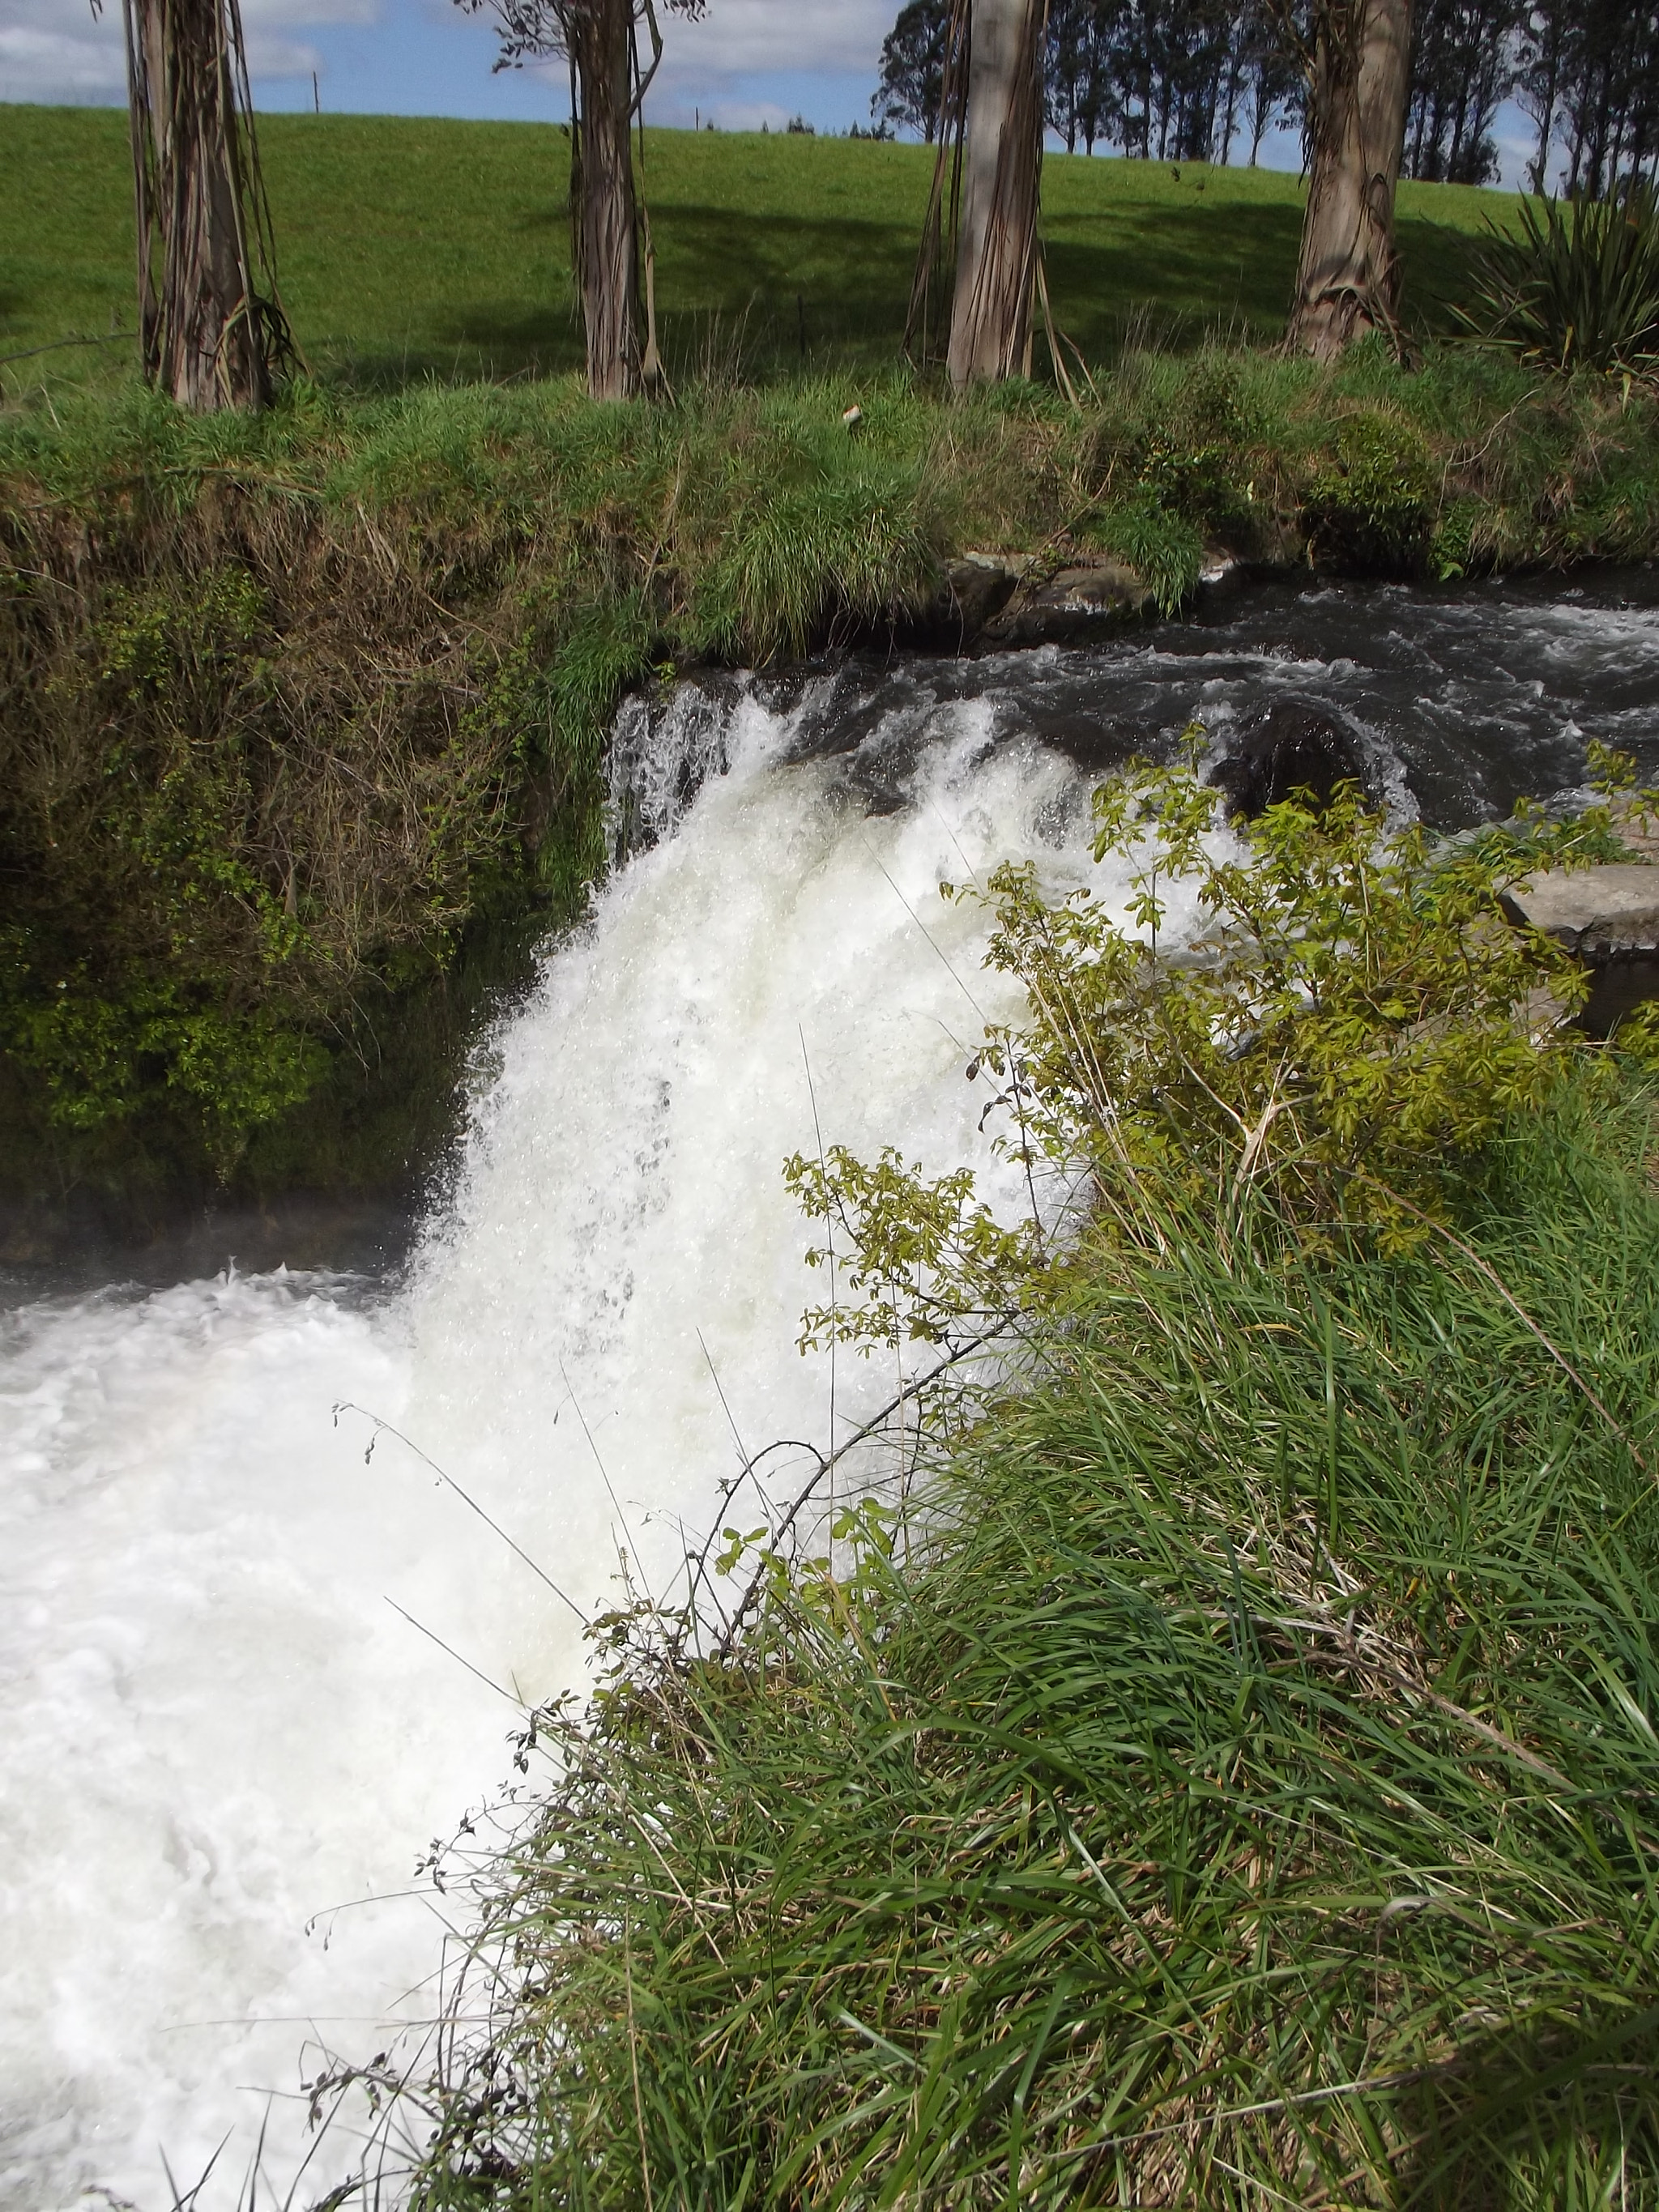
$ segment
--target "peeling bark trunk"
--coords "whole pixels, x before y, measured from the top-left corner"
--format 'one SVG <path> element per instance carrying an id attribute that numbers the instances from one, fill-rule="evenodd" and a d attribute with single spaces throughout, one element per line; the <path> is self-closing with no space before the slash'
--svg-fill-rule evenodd
<path id="1" fill-rule="evenodd" d="M 1291 349 L 1333 360 L 1355 338 L 1372 330 L 1397 333 L 1399 279 L 1394 232 L 1395 202 L 1404 141 L 1410 62 L 1411 0 L 1332 0 L 1321 11 L 1312 70 L 1310 183 L 1296 291 L 1287 336 Z"/>
<path id="2" fill-rule="evenodd" d="M 951 386 L 958 390 L 974 381 L 1002 380 L 1016 373 L 1027 357 L 1036 252 L 1036 226 L 1042 143 L 1042 63 L 1046 0 L 972 0 L 965 147 L 957 256 L 947 363 Z"/>
<path id="3" fill-rule="evenodd" d="M 126 0 L 125 21 L 138 241 L 139 307 L 145 372 L 181 406 L 198 412 L 263 406 L 271 396 L 271 357 L 280 320 L 258 295 L 247 233 L 248 162 L 244 149 L 240 22 L 233 0 Z"/>
<path id="4" fill-rule="evenodd" d="M 633 94 L 632 0 L 594 0 L 571 15 L 570 48 L 581 108 L 572 170 L 578 284 L 582 302 L 589 394 L 594 400 L 622 400 L 638 391 L 641 374 L 635 200 L 630 132 Z"/>

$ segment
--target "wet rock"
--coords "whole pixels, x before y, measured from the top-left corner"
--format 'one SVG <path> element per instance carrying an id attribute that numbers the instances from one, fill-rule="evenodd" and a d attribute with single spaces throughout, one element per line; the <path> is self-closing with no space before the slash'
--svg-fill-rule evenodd
<path id="1" fill-rule="evenodd" d="M 1513 923 L 1535 927 L 1574 957 L 1591 965 L 1659 956 L 1659 866 L 1643 863 L 1620 863 L 1539 875 L 1524 879 L 1500 896 L 1504 912 Z"/>
<path id="2" fill-rule="evenodd" d="M 1086 642 L 1111 628 L 1145 618 L 1156 611 L 1155 594 L 1136 572 L 1117 561 L 1103 558 L 1071 563 L 1041 580 L 1024 580 L 984 628 L 981 641 L 988 645 L 1015 647 Z"/>
<path id="3" fill-rule="evenodd" d="M 1607 963 L 1592 968 L 1590 992 L 1577 1017 L 1577 1025 L 1590 1036 L 1603 1039 L 1613 1034 L 1626 1016 L 1644 1004 L 1659 998 L 1659 957 L 1636 957 Z"/>
<path id="4" fill-rule="evenodd" d="M 1613 827 L 1624 845 L 1643 860 L 1659 863 L 1659 815 L 1649 811 L 1640 796 L 1633 793 L 1617 794 L 1608 805 Z"/>
<path id="5" fill-rule="evenodd" d="M 970 551 L 948 565 L 940 592 L 922 621 L 922 629 L 959 649 L 975 641 L 989 623 L 1005 608 L 1033 563 L 1030 555 Z"/>
<path id="6" fill-rule="evenodd" d="M 1328 805 L 1338 785 L 1344 781 L 1367 782 L 1364 766 L 1352 737 L 1331 715 L 1317 707 L 1297 702 L 1280 702 L 1237 729 L 1229 755 L 1211 771 L 1210 782 L 1225 794 L 1229 817 L 1253 817 L 1300 791 L 1310 791 L 1319 806 Z"/>

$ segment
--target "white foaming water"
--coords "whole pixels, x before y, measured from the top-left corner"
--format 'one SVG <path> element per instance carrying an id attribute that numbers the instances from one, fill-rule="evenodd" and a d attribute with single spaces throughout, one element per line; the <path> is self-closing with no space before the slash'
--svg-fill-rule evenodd
<path id="1" fill-rule="evenodd" d="M 678 1525 L 706 1529 L 743 1444 L 830 1433 L 828 1367 L 794 1351 L 799 1312 L 827 1287 L 801 1264 L 809 1234 L 781 1183 L 783 1156 L 836 1141 L 867 1156 L 890 1142 L 933 1170 L 975 1158 L 990 1194 L 1014 1195 L 975 1127 L 986 1095 L 961 1075 L 985 1021 L 1014 1011 L 1008 985 L 980 969 L 983 915 L 937 894 L 1013 854 L 1036 854 L 1062 878 L 1085 875 L 1076 772 L 1031 744 L 994 747 L 988 712 L 970 703 L 940 709 L 899 812 L 866 819 L 834 761 L 779 765 L 790 724 L 742 701 L 722 735 L 727 768 L 687 807 L 679 832 L 624 870 L 493 1044 L 453 1198 L 428 1227 L 405 1289 L 380 1304 L 340 1279 L 275 1275 L 36 1304 L 9 1317 L 0 1354 L 0 2208 L 40 2212 L 84 2202 L 169 2203 L 160 2152 L 186 2191 L 227 2139 L 201 2206 L 234 2203 L 258 2139 L 279 2201 L 307 2143 L 299 2084 L 325 2047 L 361 2059 L 430 2008 L 442 1901 L 410 1879 L 414 1856 L 505 1774 L 508 1705 L 385 1601 L 389 1598 L 489 1680 L 535 1701 L 581 1680 L 578 1625 L 541 1582 L 406 1450 L 330 1409 L 347 1399 L 396 1424 L 451 1473 L 585 1611 L 614 1594 L 618 1547 L 654 1586 L 678 1558 Z M 842 1425 L 894 1384 L 842 1358 L 836 1414 Z M 342 2169 L 344 2140 L 325 2142 L 296 2203 Z"/>

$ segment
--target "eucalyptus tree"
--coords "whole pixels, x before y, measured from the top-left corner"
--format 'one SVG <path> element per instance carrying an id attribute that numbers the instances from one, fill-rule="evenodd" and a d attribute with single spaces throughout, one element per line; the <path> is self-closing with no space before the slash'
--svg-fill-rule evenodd
<path id="1" fill-rule="evenodd" d="M 1248 9 L 1243 27 L 1243 75 L 1248 94 L 1244 127 L 1249 141 L 1249 167 L 1257 167 L 1262 141 L 1270 131 L 1293 125 L 1300 119 L 1305 101 L 1305 80 L 1293 54 L 1287 52 L 1268 5 L 1256 0 Z"/>
<path id="2" fill-rule="evenodd" d="M 1653 177 L 1659 157 L 1659 9 L 1651 0 L 1585 0 L 1571 12 L 1561 100 L 1569 193 L 1596 198 L 1610 194 L 1636 176 Z"/>
<path id="3" fill-rule="evenodd" d="M 1097 143 L 1110 137 L 1121 103 L 1115 76 L 1122 0 L 1049 0 L 1045 70 L 1048 127 L 1064 141 L 1067 152 L 1074 152 L 1079 139 L 1091 155 Z"/>
<path id="4" fill-rule="evenodd" d="M 258 160 L 239 0 L 123 0 L 136 221 L 137 297 L 143 374 L 182 406 L 199 412 L 264 405 L 292 345 L 276 295 L 274 250 Z"/>
<path id="5" fill-rule="evenodd" d="M 947 368 L 953 387 L 1006 378 L 1026 368 L 1033 292 L 1037 270 L 1037 221 L 1045 115 L 1043 75 L 1046 0 L 971 0 L 961 212 Z"/>
<path id="6" fill-rule="evenodd" d="M 1499 166 L 1494 129 L 1499 109 L 1516 85 L 1519 9 L 1516 0 L 1419 0 L 1413 31 L 1411 89 L 1405 167 L 1413 179 L 1482 185 L 1496 178 Z"/>
<path id="7" fill-rule="evenodd" d="M 639 222 L 631 142 L 632 126 L 661 58 L 662 41 L 653 0 L 457 0 L 470 13 L 486 6 L 496 19 L 501 45 L 497 68 L 520 66 L 527 60 L 559 58 L 569 70 L 571 162 L 570 205 L 573 267 L 582 310 L 589 393 L 598 400 L 624 399 L 659 373 L 651 326 L 641 354 Z M 687 16 L 701 15 L 706 0 L 663 0 L 669 9 Z M 647 325 L 655 324 L 648 234 L 647 244 Z M 641 65 L 641 29 L 649 34 L 650 59 Z"/>
<path id="8" fill-rule="evenodd" d="M 1536 127 L 1537 139 L 1528 177 L 1529 190 L 1540 193 L 1547 188 L 1552 155 L 1559 150 L 1565 164 L 1558 177 L 1570 194 L 1597 198 L 1640 176 L 1659 181 L 1659 8 L 1655 0 L 1532 0 L 1522 10 L 1516 84 L 1521 105 Z"/>
<path id="9" fill-rule="evenodd" d="M 1000 380 L 1028 370 L 1033 293 L 1039 282 L 1037 214 L 1045 120 L 1046 0 L 951 0 L 942 62 L 939 149 L 907 328 L 906 346 L 927 348 L 932 283 L 946 261 L 954 262 L 945 362 L 952 388 Z"/>
<path id="10" fill-rule="evenodd" d="M 1369 331 L 1398 334 L 1399 274 L 1395 237 L 1395 202 L 1402 156 L 1410 76 L 1412 0 L 1313 0 L 1305 15 L 1293 0 L 1275 0 L 1282 26 L 1303 60 L 1307 76 L 1306 132 L 1309 187 L 1287 343 L 1294 349 L 1328 361 Z"/>
<path id="11" fill-rule="evenodd" d="M 871 101 L 872 116 L 878 125 L 915 132 L 932 144 L 939 124 L 945 58 L 951 13 L 951 0 L 907 0 L 883 44 L 878 88 Z"/>

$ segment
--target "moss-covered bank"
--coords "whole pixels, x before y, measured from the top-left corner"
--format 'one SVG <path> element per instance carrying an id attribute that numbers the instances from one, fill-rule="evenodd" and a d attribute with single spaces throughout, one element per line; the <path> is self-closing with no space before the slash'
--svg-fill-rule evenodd
<path id="1" fill-rule="evenodd" d="M 302 387 L 264 419 L 190 422 L 142 392 L 0 416 L 0 1198 L 16 1223 L 99 1193 L 129 1211 L 181 1194 L 373 1187 L 417 1172 L 447 1127 L 457 1058 L 483 993 L 524 968 L 536 937 L 574 912 L 600 866 L 603 736 L 621 690 L 696 661 L 759 661 L 861 635 L 948 636 L 940 579 L 964 549 L 1022 548 L 1050 562 L 1106 552 L 1136 567 L 1166 606 L 1193 587 L 1206 541 L 1222 540 L 1247 562 L 1431 577 L 1659 551 L 1659 407 L 1647 392 L 1598 379 L 1542 380 L 1469 353 L 1432 353 L 1411 374 L 1364 348 L 1334 374 L 1252 351 L 1129 358 L 1079 410 L 1030 386 L 950 408 L 911 380 L 830 380 L 761 390 L 699 388 L 672 409 L 592 409 L 568 383 L 455 386 L 352 402 Z"/>

